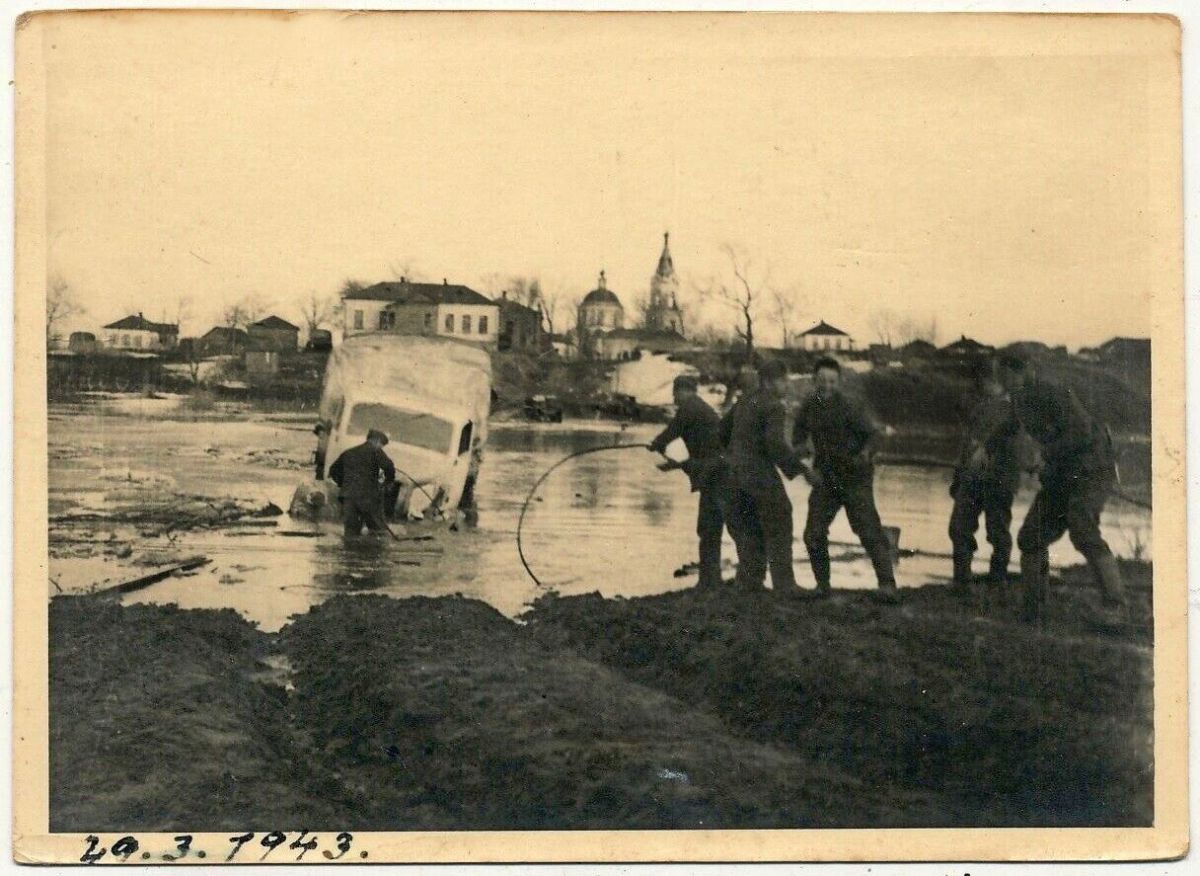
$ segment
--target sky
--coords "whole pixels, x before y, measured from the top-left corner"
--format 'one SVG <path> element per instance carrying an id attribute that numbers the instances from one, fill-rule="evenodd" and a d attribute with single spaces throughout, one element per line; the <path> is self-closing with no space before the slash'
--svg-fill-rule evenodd
<path id="1" fill-rule="evenodd" d="M 965 334 L 993 344 L 1029 338 L 1076 348 L 1118 335 L 1149 336 L 1151 172 L 1146 65 L 1134 54 L 1064 48 L 1046 37 L 1016 47 L 984 38 L 970 23 L 925 28 L 915 49 L 912 30 L 832 23 L 821 16 L 508 16 L 144 13 L 57 18 L 45 28 L 47 275 L 67 282 L 86 311 L 75 323 L 95 327 L 135 311 L 174 321 L 185 299 L 183 334 L 203 333 L 235 301 L 252 294 L 295 323 L 310 294 L 333 294 L 344 280 L 381 281 L 401 270 L 494 292 L 495 276 L 535 276 L 567 302 L 594 288 L 600 268 L 627 307 L 647 290 L 667 230 L 689 322 L 732 326 L 736 314 L 697 292 L 730 273 L 724 243 L 742 250 L 758 280 L 793 302 L 795 328 L 824 319 L 870 343 L 874 313 L 889 310 L 936 322 L 942 343 Z M 764 305 L 755 332 L 769 344 L 780 336 Z"/>

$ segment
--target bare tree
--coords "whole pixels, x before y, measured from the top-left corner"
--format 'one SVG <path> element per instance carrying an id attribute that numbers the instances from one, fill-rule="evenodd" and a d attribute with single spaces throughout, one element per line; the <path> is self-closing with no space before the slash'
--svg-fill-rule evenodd
<path id="1" fill-rule="evenodd" d="M 782 336 L 782 347 L 786 349 L 792 346 L 795 315 L 797 303 L 794 293 L 790 290 L 782 292 L 778 290 L 771 290 L 771 308 L 770 315 L 780 328 Z"/>
<path id="2" fill-rule="evenodd" d="M 891 347 L 896 345 L 897 325 L 897 314 L 893 311 L 883 308 L 872 313 L 868 319 L 868 323 L 878 343 L 885 346 Z"/>
<path id="3" fill-rule="evenodd" d="M 873 313 L 869 319 L 869 324 L 879 343 L 889 346 L 902 347 L 915 341 L 921 341 L 936 344 L 938 335 L 938 327 L 936 314 L 924 319 L 910 315 L 903 315 L 889 309 L 881 309 Z"/>
<path id="4" fill-rule="evenodd" d="M 413 258 L 405 258 L 400 260 L 392 262 L 388 268 L 393 280 L 405 280 L 413 282 L 425 282 L 425 277 Z"/>
<path id="5" fill-rule="evenodd" d="M 181 327 L 185 321 L 191 319 L 193 312 L 192 300 L 190 296 L 181 296 L 177 301 L 175 309 L 172 315 L 174 319 L 174 325 L 182 331 Z"/>
<path id="6" fill-rule="evenodd" d="M 61 324 L 73 316 L 86 312 L 80 304 L 68 283 L 60 276 L 55 276 L 47 283 L 46 308 L 46 339 L 47 349 L 51 349 L 61 341 Z"/>
<path id="7" fill-rule="evenodd" d="M 541 291 L 540 306 L 547 332 L 552 335 L 562 328 L 565 323 L 569 323 L 569 314 L 576 311 L 577 305 L 569 299 L 568 295 L 560 285 L 548 285 L 543 287 Z"/>
<path id="8" fill-rule="evenodd" d="M 361 291 L 366 288 L 366 284 L 359 280 L 352 278 L 348 278 L 343 281 L 339 289 L 338 294 L 339 298 L 344 298 L 351 294 Z"/>
<path id="9" fill-rule="evenodd" d="M 257 293 L 249 293 L 225 309 L 223 313 L 223 321 L 226 326 L 233 328 L 244 328 L 260 319 L 270 304 Z"/>
<path id="10" fill-rule="evenodd" d="M 309 337 L 325 323 L 332 318 L 336 303 L 330 296 L 319 294 L 314 290 L 301 308 L 302 316 L 307 326 Z"/>
<path id="11" fill-rule="evenodd" d="M 763 298 L 770 294 L 769 272 L 765 267 L 760 271 L 745 251 L 726 242 L 720 248 L 729 261 L 730 277 L 712 278 L 706 286 L 697 289 L 700 295 L 714 300 L 736 311 L 738 315 L 734 330 L 738 338 L 745 344 L 747 361 L 752 360 L 754 352 L 754 325 Z"/>

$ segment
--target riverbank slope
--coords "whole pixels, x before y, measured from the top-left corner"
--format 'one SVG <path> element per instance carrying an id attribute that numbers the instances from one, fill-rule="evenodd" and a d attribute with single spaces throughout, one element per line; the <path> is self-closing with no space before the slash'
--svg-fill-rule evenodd
<path id="1" fill-rule="evenodd" d="M 543 598 L 517 623 L 478 601 L 459 598 L 341 596 L 312 609 L 275 636 L 261 633 L 233 612 L 116 605 L 95 597 L 56 597 L 50 609 L 51 828 L 56 831 L 236 829 L 251 821 L 312 829 L 366 829 L 1146 825 L 1153 821 L 1150 567 L 1129 563 L 1132 603 L 1129 622 L 1113 628 L 1098 618 L 1095 595 L 1074 569 L 1057 581 L 1044 625 L 1019 624 L 1013 591 L 980 585 L 966 601 L 935 585 L 906 592 L 901 606 L 878 606 L 856 591 L 820 603 L 782 602 L 768 594 L 689 590 L 639 599 Z"/>

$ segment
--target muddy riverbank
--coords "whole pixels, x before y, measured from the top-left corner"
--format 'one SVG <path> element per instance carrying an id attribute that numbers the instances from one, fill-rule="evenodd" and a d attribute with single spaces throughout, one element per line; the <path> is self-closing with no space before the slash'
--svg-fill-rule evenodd
<path id="1" fill-rule="evenodd" d="M 53 830 L 221 830 L 268 822 L 281 828 L 368 829 L 1044 825 L 1146 825 L 1152 821 L 1150 567 L 1126 563 L 1133 600 L 1129 623 L 1110 627 L 1096 613 L 1095 593 L 1071 571 L 1054 587 L 1049 618 L 1040 628 L 1018 624 L 1011 592 L 982 585 L 964 602 L 938 586 L 911 589 L 898 607 L 878 606 L 853 591 L 822 603 L 781 603 L 769 595 L 692 589 L 642 598 L 544 597 L 516 622 L 476 599 L 340 595 L 310 609 L 276 634 L 263 633 L 233 611 L 118 604 L 93 596 L 60 597 L 51 601 L 51 825 Z"/>

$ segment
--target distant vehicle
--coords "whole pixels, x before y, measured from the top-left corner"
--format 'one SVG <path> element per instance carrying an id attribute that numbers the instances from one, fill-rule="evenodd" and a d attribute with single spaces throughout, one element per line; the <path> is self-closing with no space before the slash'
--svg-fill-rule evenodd
<path id="1" fill-rule="evenodd" d="M 641 420 L 641 407 L 634 396 L 620 393 L 614 393 L 599 400 L 595 405 L 596 413 L 601 416 L 629 420 Z"/>
<path id="2" fill-rule="evenodd" d="M 563 406 L 560 400 L 554 396 L 538 394 L 526 398 L 524 404 L 524 416 L 531 421 L 561 423 L 563 419 Z"/>
<path id="3" fill-rule="evenodd" d="M 386 498 L 387 512 L 397 517 L 430 517 L 470 502 L 487 438 L 491 387 L 491 361 L 486 350 L 457 340 L 393 334 L 366 334 L 349 338 L 332 353 L 327 363 L 317 425 L 317 482 L 303 485 L 296 492 L 309 506 L 336 509 L 336 487 L 324 477 L 329 467 L 347 449 L 363 442 L 369 429 L 379 429 L 390 437 L 384 450 L 396 465 L 398 490 Z"/>
<path id="4" fill-rule="evenodd" d="M 327 352 L 332 350 L 332 332 L 322 329 L 317 329 L 312 331 L 310 336 L 305 346 L 305 350 L 312 352 L 316 351 Z"/>

